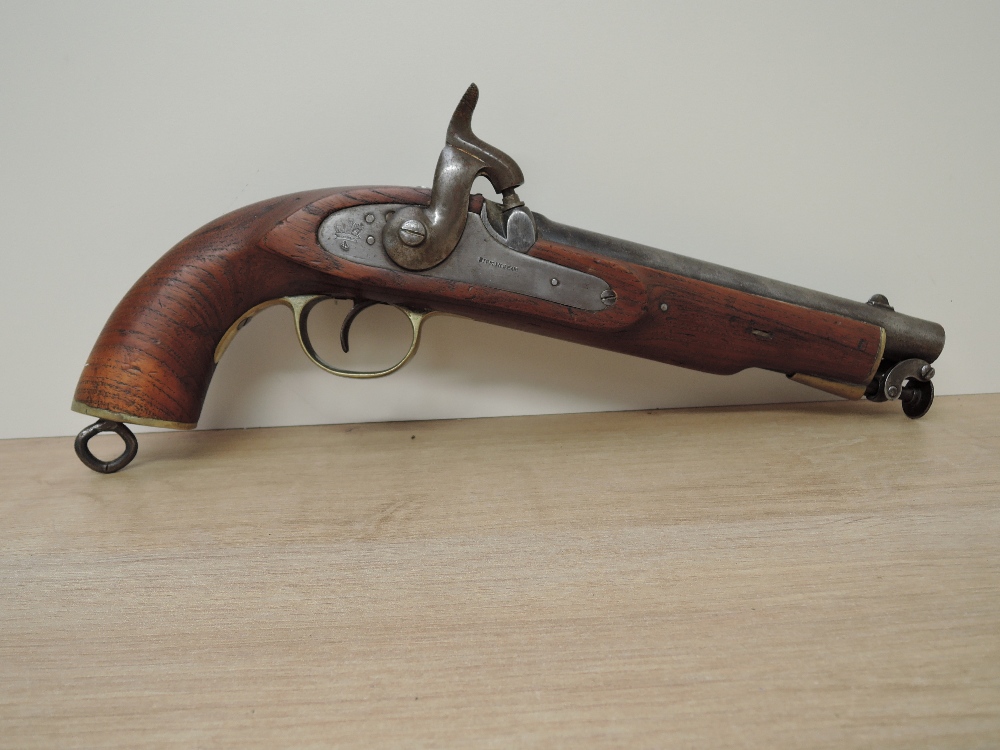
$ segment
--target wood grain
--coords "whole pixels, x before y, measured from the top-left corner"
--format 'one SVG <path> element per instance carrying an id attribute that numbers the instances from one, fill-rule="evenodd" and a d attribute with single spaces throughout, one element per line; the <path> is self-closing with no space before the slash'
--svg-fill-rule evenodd
<path id="1" fill-rule="evenodd" d="M 598 261 L 601 278 L 618 291 L 620 301 L 612 307 L 595 312 L 578 309 L 540 299 L 489 287 L 451 281 L 398 269 L 380 268 L 352 262 L 322 251 L 317 242 L 317 228 L 324 218 L 335 211 L 364 203 L 397 202 L 386 197 L 404 189 L 380 187 L 328 195 L 299 209 L 265 237 L 261 243 L 273 252 L 294 262 L 336 278 L 346 280 L 368 298 L 391 303 L 424 307 L 508 327 L 527 328 L 555 337 L 570 338 L 577 329 L 604 333 L 605 342 L 613 334 L 635 324 L 646 311 L 646 291 L 633 271 L 633 266 L 578 251 L 579 255 L 566 265 L 576 268 Z"/>
<path id="2" fill-rule="evenodd" d="M 481 321 L 717 374 L 732 374 L 753 366 L 787 373 L 804 373 L 853 384 L 869 382 L 879 359 L 881 329 L 874 325 L 608 258 L 576 248 L 540 239 L 529 251 L 533 256 L 594 275 L 606 281 L 617 294 L 617 302 L 606 310 L 588 311 L 486 287 L 461 284 L 401 271 L 366 266 L 317 251 L 315 239 L 318 225 L 329 213 L 363 202 L 379 202 L 390 188 L 371 188 L 371 194 L 329 195 L 299 209 L 263 240 L 265 247 L 292 261 L 356 285 L 366 297 L 438 310 Z M 666 314 L 660 310 L 661 303 L 669 304 Z"/>
<path id="3" fill-rule="evenodd" d="M 267 300 L 335 287 L 330 279 L 258 248 L 256 239 L 301 205 L 308 204 L 326 191 L 282 197 L 237 210 L 196 231 L 169 251 L 140 278 L 112 312 L 84 367 L 73 400 L 91 409 L 124 415 L 140 422 L 196 425 L 215 366 L 214 350 L 224 333 L 245 311 Z"/>
<path id="4" fill-rule="evenodd" d="M 426 189 L 398 187 L 350 187 L 293 194 L 239 209 L 198 230 L 165 254 L 133 287 L 115 309 L 95 343 L 76 389 L 73 408 L 95 416 L 157 426 L 192 427 L 197 423 L 215 366 L 214 354 L 221 338 L 246 312 L 264 302 L 289 295 L 325 294 L 426 308 L 705 371 L 729 375 L 752 366 L 807 374 L 850 383 L 867 383 L 878 362 L 879 327 L 599 256 L 576 248 L 539 240 L 531 254 L 601 277 L 617 292 L 617 303 L 599 311 L 586 311 L 505 291 L 354 263 L 325 252 L 316 240 L 319 224 L 332 212 L 357 205 L 387 203 L 424 204 L 430 199 Z M 470 196 L 470 208 L 481 207 L 483 198 Z M 670 302 L 666 315 L 658 306 Z"/>
<path id="5" fill-rule="evenodd" d="M 96 341 L 79 381 L 73 401 L 85 407 L 140 423 L 192 427 L 197 423 L 215 367 L 214 354 L 221 337 L 247 311 L 265 301 L 296 294 L 326 294 L 357 298 L 363 293 L 355 279 L 319 272 L 306 263 L 293 262 L 263 247 L 263 238 L 283 225 L 288 217 L 325 200 L 341 207 L 377 202 L 427 202 L 429 191 L 410 188 L 364 188 L 344 187 L 291 194 L 238 209 L 197 230 L 168 251 L 135 284 L 117 306 Z M 315 228 L 307 243 L 314 256 L 325 255 L 315 239 Z"/>
<path id="6" fill-rule="evenodd" d="M 848 383 L 866 383 L 872 379 L 879 358 L 881 329 L 875 325 L 723 287 L 644 266 L 622 263 L 637 280 L 643 295 L 643 315 L 632 326 L 612 337 L 584 333 L 573 337 L 576 341 L 653 360 L 717 374 L 732 374 L 754 366 L 787 374 L 802 373 Z M 530 252 L 538 257 L 600 275 L 602 267 L 614 262 L 555 242 L 538 241 Z"/>
<path id="7" fill-rule="evenodd" d="M 99 477 L 76 461 L 69 438 L 0 442 L 0 747 L 765 747 L 1000 747 L 1000 395 L 941 398 L 925 420 L 907 421 L 893 404 L 848 403 L 144 435 L 136 463 L 120 474 Z"/>

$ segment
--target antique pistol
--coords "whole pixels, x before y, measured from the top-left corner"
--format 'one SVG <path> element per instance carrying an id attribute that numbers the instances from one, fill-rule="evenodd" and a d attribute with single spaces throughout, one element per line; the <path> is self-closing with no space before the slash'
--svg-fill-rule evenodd
<path id="1" fill-rule="evenodd" d="M 183 429 L 196 427 L 213 371 L 236 332 L 261 310 L 279 303 L 291 308 L 302 349 L 315 364 L 332 374 L 370 379 L 394 373 L 416 353 L 423 321 L 438 311 L 711 373 L 730 374 L 752 367 L 776 371 L 807 385 L 850 399 L 899 400 L 907 417 L 925 415 L 933 400 L 933 363 L 945 346 L 942 326 L 895 312 L 883 295 L 856 302 L 557 223 L 529 209 L 515 191 L 525 179 L 514 159 L 472 134 L 471 121 L 479 90 L 472 84 L 452 117 L 430 190 L 404 187 L 349 187 L 302 192 L 254 204 L 221 217 L 181 241 L 146 272 L 118 305 L 100 334 L 79 381 L 71 408 L 99 419 L 76 437 L 76 453 L 89 468 L 108 474 L 126 466 L 137 453 L 137 439 L 124 423 Z M 370 372 L 344 371 L 322 360 L 309 338 L 307 321 L 316 304 L 331 297 L 354 301 L 340 332 L 345 352 L 352 321 L 367 307 L 383 303 L 404 311 L 412 327 L 412 342 L 404 357 L 391 368 Z M 95 434 L 114 431 L 125 441 L 125 452 L 110 462 L 96 458 L 87 445 Z M 479 175 L 487 177 L 500 199 L 499 203 L 469 193 Z"/>

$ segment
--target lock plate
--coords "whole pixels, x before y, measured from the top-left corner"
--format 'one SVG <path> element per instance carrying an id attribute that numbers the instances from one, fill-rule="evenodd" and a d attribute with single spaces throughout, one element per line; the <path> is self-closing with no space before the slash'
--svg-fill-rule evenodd
<path id="1" fill-rule="evenodd" d="M 452 254 L 437 266 L 421 271 L 404 271 L 390 259 L 382 243 L 384 227 L 403 206 L 394 204 L 360 205 L 335 212 L 325 219 L 318 230 L 318 238 L 322 247 L 331 254 L 349 261 L 379 268 L 481 286 L 524 295 L 583 310 L 600 311 L 614 304 L 615 294 L 602 278 L 534 257 L 506 246 L 485 217 L 485 207 L 482 215 L 469 212 L 463 236 Z"/>

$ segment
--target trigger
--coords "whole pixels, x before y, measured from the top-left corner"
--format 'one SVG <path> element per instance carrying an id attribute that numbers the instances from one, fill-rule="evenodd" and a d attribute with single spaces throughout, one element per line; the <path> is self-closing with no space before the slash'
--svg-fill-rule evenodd
<path id="1" fill-rule="evenodd" d="M 340 335 L 340 341 L 343 352 L 348 354 L 349 348 L 349 340 L 348 342 L 350 328 L 357 316 L 366 309 L 372 306 L 380 303 L 374 301 L 366 300 L 356 301 L 353 306 L 346 316 L 342 324 Z"/>

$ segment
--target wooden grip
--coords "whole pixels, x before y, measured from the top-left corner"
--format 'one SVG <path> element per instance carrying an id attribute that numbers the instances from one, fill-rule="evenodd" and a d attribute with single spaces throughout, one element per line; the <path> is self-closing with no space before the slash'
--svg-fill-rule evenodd
<path id="1" fill-rule="evenodd" d="M 334 293 L 340 291 L 335 279 L 292 262 L 259 247 L 259 239 L 287 217 L 331 191 L 318 191 L 282 197 L 245 207 L 212 222 L 180 242 L 145 273 L 117 306 L 101 333 L 84 368 L 75 393 L 73 409 L 95 416 L 162 427 L 191 428 L 196 425 L 214 369 L 214 351 L 221 337 L 242 314 L 259 303 L 282 296 L 306 293 Z"/>
<path id="2" fill-rule="evenodd" d="M 237 210 L 197 231 L 169 251 L 133 287 L 112 314 L 95 345 L 78 384 L 73 409 L 104 419 L 187 429 L 196 425 L 215 365 L 214 354 L 220 339 L 246 311 L 272 299 L 299 294 L 327 294 L 432 309 L 703 371 L 727 374 L 754 366 L 856 384 L 870 381 L 881 355 L 881 330 L 878 326 L 715 285 L 543 240 L 536 242 L 529 254 L 603 278 L 617 293 L 617 303 L 600 311 L 586 311 L 510 292 L 408 272 L 358 264 L 326 253 L 318 244 L 317 227 L 330 212 L 353 206 L 380 203 L 428 204 L 429 192 L 423 189 L 382 187 L 326 190 L 286 196 Z M 477 211 L 482 199 L 474 195 L 469 208 Z"/>

